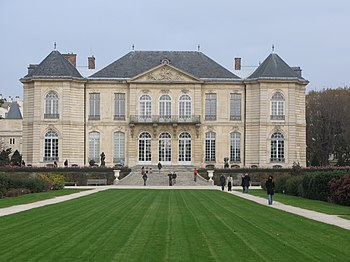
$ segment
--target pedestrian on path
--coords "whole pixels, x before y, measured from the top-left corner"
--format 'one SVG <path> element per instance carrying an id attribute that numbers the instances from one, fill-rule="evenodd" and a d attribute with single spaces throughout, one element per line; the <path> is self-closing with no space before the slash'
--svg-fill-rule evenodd
<path id="1" fill-rule="evenodd" d="M 220 183 L 222 190 L 223 192 L 224 190 L 224 188 L 226 183 L 226 179 L 224 175 L 222 174 L 220 177 Z"/>
<path id="2" fill-rule="evenodd" d="M 270 175 L 267 180 L 266 183 L 265 183 L 268 196 L 268 204 L 271 205 L 272 205 L 273 200 L 272 197 L 274 195 L 274 191 L 275 185 L 273 179 L 274 178 Z"/>
<path id="3" fill-rule="evenodd" d="M 194 172 L 194 182 L 196 182 L 197 181 L 198 171 L 195 167 Z"/>
<path id="4" fill-rule="evenodd" d="M 250 180 L 251 180 L 249 175 L 247 174 L 249 173 L 246 173 L 243 178 L 243 186 L 244 190 L 243 193 L 249 193 Z"/>
<path id="5" fill-rule="evenodd" d="M 228 180 L 228 191 L 232 191 L 232 186 L 233 180 L 231 175 L 229 175 Z"/>

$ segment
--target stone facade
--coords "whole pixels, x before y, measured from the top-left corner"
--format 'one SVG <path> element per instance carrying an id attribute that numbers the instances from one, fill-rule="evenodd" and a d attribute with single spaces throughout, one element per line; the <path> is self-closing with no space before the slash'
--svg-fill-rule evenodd
<path id="1" fill-rule="evenodd" d="M 24 87 L 23 140 L 23 156 L 26 163 L 34 165 L 44 165 L 56 160 L 60 166 L 67 159 L 70 164 L 87 165 L 91 159 L 99 163 L 99 156 L 102 151 L 106 154 L 106 166 L 116 165 L 122 159 L 126 165 L 131 166 L 139 164 L 156 165 L 159 161 L 166 165 L 192 165 L 204 167 L 210 164 L 220 167 L 224 167 L 224 158 L 228 158 L 228 165 L 243 167 L 270 167 L 274 166 L 289 167 L 295 162 L 305 165 L 306 157 L 305 88 L 307 81 L 291 72 L 291 77 L 286 77 L 283 72 L 271 72 L 271 76 L 260 75 L 244 79 L 237 77 L 231 72 L 232 77 L 202 77 L 184 70 L 171 61 L 163 60 L 148 69 L 130 77 L 100 76 L 98 73 L 89 77 L 77 77 L 73 68 L 67 75 L 45 75 L 45 66 L 60 70 L 58 65 L 48 63 L 50 56 L 60 56 L 59 51 L 53 51 L 39 66 L 37 72 L 31 73 L 21 79 Z M 57 111 L 52 111 L 52 100 Z M 281 59 L 273 56 L 269 59 Z"/>

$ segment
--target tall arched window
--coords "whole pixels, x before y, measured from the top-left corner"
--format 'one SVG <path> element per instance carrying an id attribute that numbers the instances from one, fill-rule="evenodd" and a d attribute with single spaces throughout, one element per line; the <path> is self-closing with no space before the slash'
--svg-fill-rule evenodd
<path id="1" fill-rule="evenodd" d="M 58 153 L 58 137 L 57 133 L 51 130 L 45 134 L 44 141 L 44 161 L 55 161 L 59 160 Z"/>
<path id="2" fill-rule="evenodd" d="M 283 162 L 285 161 L 284 154 L 284 137 L 282 133 L 276 132 L 277 133 L 273 133 L 271 137 L 271 162 Z"/>
<path id="3" fill-rule="evenodd" d="M 185 132 L 184 132 L 179 135 L 179 163 L 184 164 L 190 164 L 191 162 L 191 136 L 189 133 Z"/>
<path id="4" fill-rule="evenodd" d="M 151 103 L 151 97 L 148 95 L 145 94 L 141 96 L 139 102 L 139 120 L 142 121 L 150 121 L 151 119 L 151 108 L 152 110 Z"/>
<path id="5" fill-rule="evenodd" d="M 238 132 L 232 132 L 230 136 L 230 161 L 236 162 L 240 162 L 240 156 L 241 152 L 240 152 L 241 134 Z"/>
<path id="6" fill-rule="evenodd" d="M 182 95 L 179 100 L 179 120 L 186 121 L 186 120 L 191 119 L 192 111 L 192 106 L 191 97 L 188 95 Z"/>
<path id="7" fill-rule="evenodd" d="M 171 137 L 169 133 L 161 133 L 159 137 L 159 161 L 163 163 L 166 162 L 171 162 Z"/>
<path id="8" fill-rule="evenodd" d="M 45 109 L 44 118 L 49 119 L 55 119 L 59 118 L 58 107 L 58 96 L 56 92 L 55 91 L 51 91 L 46 95 L 45 100 Z"/>
<path id="9" fill-rule="evenodd" d="M 121 159 L 122 160 L 125 161 L 125 134 L 122 132 L 115 132 L 114 135 L 114 161 L 115 163 L 119 163 Z"/>
<path id="10" fill-rule="evenodd" d="M 90 132 L 89 135 L 89 161 L 92 160 L 96 162 L 96 163 L 100 162 L 100 133 L 98 132 Z"/>
<path id="11" fill-rule="evenodd" d="M 162 95 L 159 100 L 159 114 L 160 120 L 161 120 L 165 121 L 170 119 L 171 117 L 171 97 L 168 95 Z"/>
<path id="12" fill-rule="evenodd" d="M 285 101 L 284 97 L 281 92 L 275 92 L 271 99 L 271 112 L 270 119 L 273 120 L 284 120 L 285 118 L 284 107 Z"/>
<path id="13" fill-rule="evenodd" d="M 150 162 L 151 160 L 151 136 L 148 132 L 144 132 L 139 135 L 139 161 L 142 162 Z"/>
<path id="14" fill-rule="evenodd" d="M 217 159 L 215 158 L 216 152 L 216 134 L 213 132 L 207 132 L 205 135 L 205 161 L 214 161 Z"/>

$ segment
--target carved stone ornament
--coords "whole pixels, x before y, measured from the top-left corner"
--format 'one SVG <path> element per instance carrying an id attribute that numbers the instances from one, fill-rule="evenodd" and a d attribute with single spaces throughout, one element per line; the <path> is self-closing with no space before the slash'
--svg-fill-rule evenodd
<path id="1" fill-rule="evenodd" d="M 189 90 L 184 89 L 182 90 L 180 91 L 185 94 L 189 93 Z"/>
<path id="2" fill-rule="evenodd" d="M 240 130 L 239 127 L 240 126 L 232 126 L 232 131 L 237 132 Z"/>
<path id="3" fill-rule="evenodd" d="M 165 66 L 160 69 L 160 70 L 149 74 L 147 77 L 148 80 L 159 81 L 177 81 L 182 80 L 184 79 L 183 75 L 173 70 L 172 70 L 168 67 Z"/>
<path id="4" fill-rule="evenodd" d="M 131 124 L 129 125 L 130 129 L 130 135 L 132 139 L 134 137 L 134 133 L 135 125 L 133 124 Z"/>
<path id="5" fill-rule="evenodd" d="M 214 127 L 212 126 L 207 126 L 207 130 L 210 131 L 214 131 Z"/>
<path id="6" fill-rule="evenodd" d="M 142 90 L 142 94 L 143 93 L 147 94 L 150 93 L 150 90 Z"/>

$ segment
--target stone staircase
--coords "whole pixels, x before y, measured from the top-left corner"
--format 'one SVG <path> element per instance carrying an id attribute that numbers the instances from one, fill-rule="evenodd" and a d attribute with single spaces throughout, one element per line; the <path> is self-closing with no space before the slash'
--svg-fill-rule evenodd
<path id="1" fill-rule="evenodd" d="M 148 174 L 147 186 L 169 186 L 169 179 L 168 174 L 174 172 L 177 174 L 176 183 L 174 186 L 209 186 L 210 184 L 208 181 L 199 175 L 197 176 L 197 180 L 195 183 L 193 179 L 194 177 L 193 172 L 195 166 L 164 166 L 159 173 L 157 166 L 145 166 L 145 170 L 152 168 L 153 172 L 152 174 Z M 118 185 L 125 185 L 142 186 L 144 182 L 141 175 L 141 171 L 142 165 L 138 165 L 131 168 L 130 174 L 118 181 Z"/>

